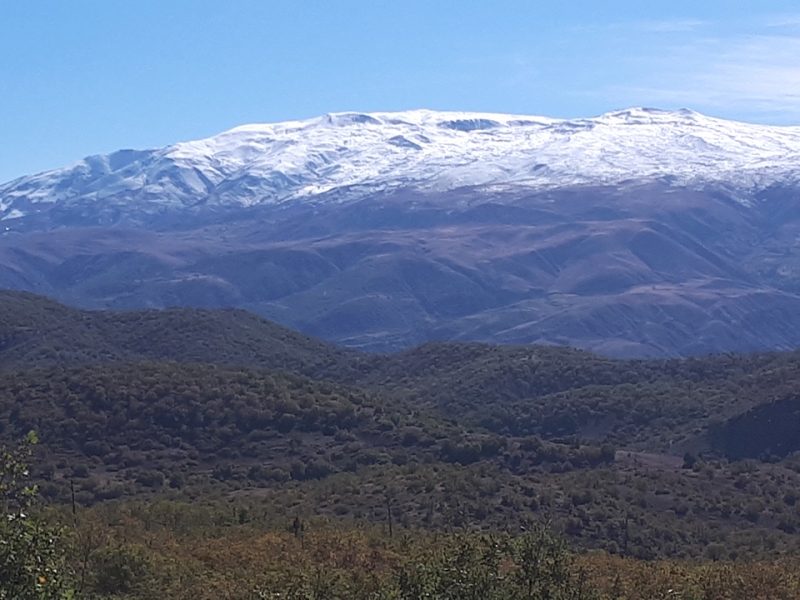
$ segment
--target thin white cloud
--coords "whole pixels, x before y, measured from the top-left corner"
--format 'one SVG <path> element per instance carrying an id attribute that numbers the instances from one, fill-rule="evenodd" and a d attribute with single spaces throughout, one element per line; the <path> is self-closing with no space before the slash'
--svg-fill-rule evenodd
<path id="1" fill-rule="evenodd" d="M 614 33 L 623 32 L 627 34 L 634 33 L 683 33 L 696 31 L 706 25 L 704 21 L 693 19 L 665 19 L 663 20 L 645 20 L 605 23 L 588 23 L 574 24 L 567 29 L 573 33 L 588 32 L 593 34 L 602 33 Z"/>
<path id="2" fill-rule="evenodd" d="M 660 33 L 678 33 L 695 31 L 704 25 L 704 22 L 699 20 L 663 20 L 659 21 L 644 21 L 626 25 L 627 28 L 636 29 L 643 32 Z"/>
<path id="3" fill-rule="evenodd" d="M 674 48 L 651 61 L 652 73 L 645 81 L 637 84 L 611 87 L 606 91 L 613 97 L 633 97 L 641 99 L 640 103 L 673 105 L 679 104 L 700 109 L 746 110 L 786 122 L 800 122 L 800 37 L 760 35 L 723 40 L 702 40 L 693 44 Z"/>
<path id="4" fill-rule="evenodd" d="M 770 28 L 799 27 L 800 27 L 800 15 L 796 14 L 786 15 L 770 17 L 765 23 L 765 27 Z"/>

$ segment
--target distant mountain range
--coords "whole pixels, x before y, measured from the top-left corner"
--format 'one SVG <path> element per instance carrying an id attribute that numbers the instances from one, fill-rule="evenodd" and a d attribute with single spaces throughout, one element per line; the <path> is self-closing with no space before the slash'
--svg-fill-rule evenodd
<path id="1" fill-rule="evenodd" d="M 124 150 L 0 185 L 0 286 L 49 295 L 67 303 L 88 308 L 134 308 L 182 305 L 244 308 L 291 327 L 345 345 L 370 350 L 391 350 L 433 339 L 568 344 L 618 357 L 658 357 L 717 352 L 797 348 L 800 338 L 800 127 L 771 127 L 723 121 L 688 111 L 633 109 L 577 120 L 471 113 L 410 112 L 330 115 L 306 121 L 240 127 L 208 139 L 144 151 Z"/>

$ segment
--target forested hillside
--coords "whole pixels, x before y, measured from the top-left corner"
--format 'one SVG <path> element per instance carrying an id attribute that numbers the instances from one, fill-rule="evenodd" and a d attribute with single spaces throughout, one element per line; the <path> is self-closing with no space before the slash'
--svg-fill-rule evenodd
<path id="1" fill-rule="evenodd" d="M 705 555 L 712 546 L 724 555 L 756 557 L 797 550 L 800 524 L 798 440 L 791 420 L 800 388 L 800 367 L 797 353 L 707 356 L 682 360 L 622 361 L 561 347 L 433 343 L 389 356 L 347 352 L 240 311 L 179 309 L 130 312 L 83 312 L 29 294 L 5 293 L 1 299 L 0 437 L 8 444 L 35 429 L 42 440 L 32 467 L 44 498 L 53 503 L 88 505 L 163 497 L 186 502 L 234 502 L 273 521 L 320 517 L 341 521 L 389 522 L 408 529 L 503 530 L 545 520 L 578 546 L 643 558 Z M 784 427 L 764 426 L 773 415 L 781 415 Z"/>

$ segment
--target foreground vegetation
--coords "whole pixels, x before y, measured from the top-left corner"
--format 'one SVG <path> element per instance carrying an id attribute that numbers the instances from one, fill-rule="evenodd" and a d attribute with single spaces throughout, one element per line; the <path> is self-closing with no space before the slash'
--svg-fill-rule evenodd
<path id="1" fill-rule="evenodd" d="M 391 511 L 381 527 L 354 521 L 335 524 L 326 519 L 281 518 L 232 502 L 205 506 L 174 501 L 144 502 L 105 502 L 89 508 L 77 506 L 44 509 L 35 505 L 36 488 L 27 485 L 28 473 L 24 463 L 36 438 L 32 432 L 21 447 L 0 452 L 0 600 L 140 599 L 253 599 L 276 598 L 313 599 L 375 599 L 604 600 L 670 598 L 687 599 L 788 599 L 800 596 L 800 559 L 787 557 L 768 561 L 725 561 L 721 548 L 703 560 L 641 560 L 611 556 L 605 552 L 575 553 L 540 523 L 532 522 L 517 532 L 480 533 L 463 530 L 431 531 L 405 528 L 393 521 Z"/>
<path id="2" fill-rule="evenodd" d="M 286 521 L 283 528 L 256 522 L 240 523 L 236 512 L 165 502 L 97 507 L 78 514 L 62 547 L 70 558 L 58 595 L 8 596 L 19 598 L 80 598 L 238 600 L 273 598 L 316 599 L 476 599 L 497 600 L 536 599 L 604 600 L 673 598 L 683 600 L 728 599 L 794 599 L 800 596 L 800 560 L 791 558 L 756 562 L 699 560 L 689 561 L 668 560 L 648 561 L 610 556 L 605 553 L 576 554 L 539 525 L 527 532 L 486 534 L 458 532 L 434 533 L 394 527 L 391 538 L 387 528 L 361 525 L 333 525 L 324 521 Z"/>

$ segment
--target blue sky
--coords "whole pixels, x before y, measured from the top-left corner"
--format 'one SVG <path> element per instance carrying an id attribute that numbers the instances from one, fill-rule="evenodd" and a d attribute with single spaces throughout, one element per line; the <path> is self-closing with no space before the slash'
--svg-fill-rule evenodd
<path id="1" fill-rule="evenodd" d="M 240 124 L 307 118 L 334 111 L 370 111 L 421 108 L 538 114 L 556 117 L 587 117 L 624 107 L 692 108 L 711 115 L 753 122 L 800 125 L 800 7 L 796 2 L 719 0 L 654 2 L 650 0 L 562 1 L 380 0 L 69 0 L 0 0 L 0 181 L 68 164 L 84 156 L 124 148 L 145 148 L 209 136 Z"/>

